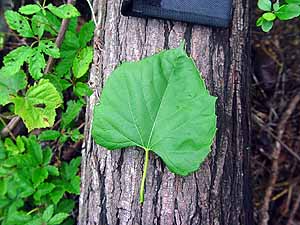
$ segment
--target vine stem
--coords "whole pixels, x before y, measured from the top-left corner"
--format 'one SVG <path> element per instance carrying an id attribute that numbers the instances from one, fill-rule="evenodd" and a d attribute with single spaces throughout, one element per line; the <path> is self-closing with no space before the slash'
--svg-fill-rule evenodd
<path id="1" fill-rule="evenodd" d="M 144 162 L 143 173 L 140 189 L 140 197 L 139 202 L 142 204 L 144 201 L 144 191 L 145 183 L 147 172 L 148 165 L 149 161 L 149 149 L 145 149 L 147 148 L 143 149 L 145 150 L 145 158 Z"/>

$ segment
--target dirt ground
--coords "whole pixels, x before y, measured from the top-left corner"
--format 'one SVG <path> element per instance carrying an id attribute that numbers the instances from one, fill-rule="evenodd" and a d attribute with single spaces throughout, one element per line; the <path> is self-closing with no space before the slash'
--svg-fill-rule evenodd
<path id="1" fill-rule="evenodd" d="M 255 209 L 255 219 L 258 225 L 262 214 L 269 200 L 269 208 L 270 224 L 275 225 L 287 224 L 292 225 L 300 224 L 300 173 L 300 104 L 298 104 L 300 97 L 300 20 L 298 19 L 288 22 L 276 22 L 274 28 L 268 33 L 264 33 L 255 27 L 255 21 L 259 12 L 255 10 L 256 6 L 253 3 L 252 10 L 253 13 L 251 22 L 252 32 L 252 48 L 253 64 L 251 98 L 252 106 L 252 166 L 253 201 Z"/>

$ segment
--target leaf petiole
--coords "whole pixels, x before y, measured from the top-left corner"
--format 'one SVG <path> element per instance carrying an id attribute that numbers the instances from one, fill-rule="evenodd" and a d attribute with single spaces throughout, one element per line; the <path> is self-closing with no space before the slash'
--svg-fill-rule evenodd
<path id="1" fill-rule="evenodd" d="M 139 202 L 142 203 L 144 202 L 144 190 L 146 177 L 148 164 L 149 162 L 149 149 L 145 149 L 147 148 L 143 149 L 145 150 L 145 158 L 144 162 L 143 173 L 140 189 L 140 197 Z"/>

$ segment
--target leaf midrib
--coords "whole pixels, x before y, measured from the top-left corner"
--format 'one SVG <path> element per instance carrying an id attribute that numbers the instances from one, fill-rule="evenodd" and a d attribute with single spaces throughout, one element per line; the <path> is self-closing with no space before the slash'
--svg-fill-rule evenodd
<path id="1" fill-rule="evenodd" d="M 150 149 L 149 146 L 152 138 L 153 132 L 155 127 L 159 112 L 160 112 L 161 106 L 166 94 L 166 90 L 168 89 L 169 85 L 170 82 L 169 82 L 171 78 L 174 73 L 176 66 L 176 64 L 177 58 L 176 58 L 172 73 L 171 74 L 168 79 L 167 82 L 166 88 L 164 90 L 163 95 L 161 99 L 161 101 L 158 108 L 155 118 L 150 134 L 147 145 L 147 147 L 145 148 Z"/>

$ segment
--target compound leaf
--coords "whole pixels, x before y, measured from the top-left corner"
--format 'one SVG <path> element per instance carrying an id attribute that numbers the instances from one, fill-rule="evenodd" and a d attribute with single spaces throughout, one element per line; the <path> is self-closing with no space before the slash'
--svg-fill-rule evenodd
<path id="1" fill-rule="evenodd" d="M 216 131 L 216 124 L 215 105 L 216 97 L 210 96 L 192 59 L 187 56 L 182 46 L 179 48 L 165 51 L 137 62 L 129 63 L 124 63 L 115 70 L 108 79 L 103 90 L 100 102 L 95 108 L 94 114 L 92 135 L 97 143 L 111 150 L 132 146 L 138 146 L 145 149 L 146 153 L 150 150 L 160 156 L 171 172 L 184 176 L 197 170 L 208 154 Z"/>
<path id="2" fill-rule="evenodd" d="M 60 95 L 54 86 L 50 82 L 50 81 L 45 79 L 41 79 L 38 84 L 35 85 L 29 89 L 24 97 L 18 96 L 11 100 L 15 105 L 15 113 L 21 117 L 29 131 L 36 128 L 43 128 L 52 126 L 54 122 L 56 114 L 55 109 L 59 107 L 62 103 L 62 99 Z"/>

